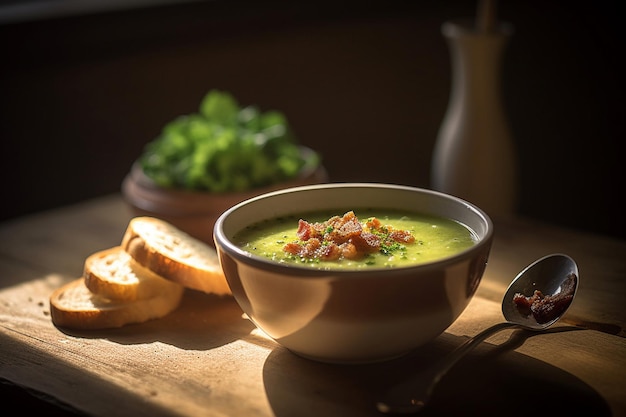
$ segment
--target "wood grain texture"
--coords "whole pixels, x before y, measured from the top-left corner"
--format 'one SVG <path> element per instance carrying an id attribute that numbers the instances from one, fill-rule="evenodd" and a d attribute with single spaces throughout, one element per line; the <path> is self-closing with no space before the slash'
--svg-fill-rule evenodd
<path id="1" fill-rule="evenodd" d="M 433 399 L 431 415 L 456 415 L 469 409 L 481 415 L 521 415 L 519 390 L 532 386 L 558 396 L 576 396 L 577 401 L 560 412 L 571 415 L 617 416 L 626 414 L 623 386 L 626 382 L 626 343 L 623 312 L 624 284 L 618 277 L 626 268 L 624 242 L 519 220 L 497 223 L 496 239 L 489 265 L 476 297 L 457 321 L 435 341 L 402 358 L 378 364 L 351 366 L 326 365 L 299 358 L 267 338 L 249 322 L 231 297 L 219 297 L 188 290 L 179 309 L 163 319 L 107 331 L 77 332 L 56 328 L 50 321 L 48 298 L 53 289 L 78 276 L 87 254 L 117 244 L 131 216 L 117 194 L 0 225 L 0 378 L 41 393 L 90 415 L 148 416 L 219 416 L 242 415 L 269 416 L 376 416 L 375 395 L 388 384 L 409 377 L 413 372 L 440 358 L 467 339 L 487 327 L 502 320 L 499 298 L 510 281 L 525 265 L 550 252 L 566 252 L 579 262 L 582 286 L 564 323 L 546 334 L 507 330 L 493 336 L 458 364 L 442 382 Z M 591 324 L 592 329 L 571 324 Z M 553 410 L 546 404 L 546 414 Z"/>

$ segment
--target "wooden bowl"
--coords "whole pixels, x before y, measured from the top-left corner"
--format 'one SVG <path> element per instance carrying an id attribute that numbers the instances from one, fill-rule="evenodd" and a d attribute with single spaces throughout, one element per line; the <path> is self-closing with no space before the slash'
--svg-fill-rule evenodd
<path id="1" fill-rule="evenodd" d="M 213 228 L 216 220 L 224 211 L 238 203 L 253 197 L 272 191 L 303 185 L 319 184 L 328 182 L 328 174 L 323 165 L 315 167 L 305 167 L 298 177 L 282 183 L 241 192 L 223 193 L 200 192 L 160 187 L 144 174 L 139 164 L 134 163 L 130 172 L 123 180 L 121 189 L 124 199 L 129 206 L 134 216 L 153 216 L 169 222 L 180 229 L 214 247 Z M 302 147 L 304 153 L 313 152 L 308 148 Z"/>

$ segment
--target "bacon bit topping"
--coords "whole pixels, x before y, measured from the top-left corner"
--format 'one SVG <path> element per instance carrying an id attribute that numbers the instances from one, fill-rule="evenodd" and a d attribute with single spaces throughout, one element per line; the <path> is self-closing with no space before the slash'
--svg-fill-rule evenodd
<path id="1" fill-rule="evenodd" d="M 360 259 L 369 254 L 379 252 L 388 254 L 401 249 L 407 244 L 415 243 L 415 237 L 408 231 L 394 229 L 390 226 L 382 225 L 379 219 L 372 217 L 361 223 L 352 210 L 341 216 L 334 216 L 326 221 L 319 223 L 310 223 L 302 219 L 299 220 L 297 234 L 298 241 L 286 244 L 282 250 L 288 253 L 306 259 L 318 259 L 322 261 L 334 261 L 342 259 Z"/>
<path id="2" fill-rule="evenodd" d="M 572 273 L 566 277 L 561 286 L 561 290 L 558 294 L 552 295 L 545 295 L 539 290 L 534 290 L 533 295 L 528 297 L 520 293 L 516 293 L 512 299 L 520 314 L 526 316 L 532 315 L 537 323 L 542 324 L 553 320 L 563 313 L 570 305 L 574 296 L 576 280 L 576 275 Z"/>

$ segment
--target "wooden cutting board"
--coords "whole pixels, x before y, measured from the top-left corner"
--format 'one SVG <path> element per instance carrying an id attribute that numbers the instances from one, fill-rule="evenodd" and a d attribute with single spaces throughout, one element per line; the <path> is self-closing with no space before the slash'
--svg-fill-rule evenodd
<path id="1" fill-rule="evenodd" d="M 375 401 L 386 386 L 406 378 L 449 353 L 455 347 L 487 327 L 503 320 L 498 301 L 511 278 L 527 263 L 550 252 L 565 251 L 580 262 L 582 288 L 564 322 L 550 332 L 536 333 L 508 330 L 495 335 L 458 363 L 437 389 L 430 409 L 424 415 L 529 415 L 569 415 L 626 416 L 626 340 L 623 336 L 623 300 L 624 242 L 528 223 L 506 223 L 499 229 L 488 268 L 476 297 L 457 321 L 435 341 L 402 358 L 378 364 L 353 366 L 327 365 L 301 358 L 272 342 L 246 319 L 232 297 L 218 297 L 188 290 L 179 309 L 163 319 L 107 331 L 75 332 L 56 328 L 50 321 L 48 297 L 54 289 L 81 274 L 83 260 L 91 253 L 117 244 L 131 216 L 117 195 L 0 225 L 0 378 L 49 397 L 53 401 L 96 416 L 174 416 L 221 416 L 244 415 L 267 416 L 376 416 Z"/>

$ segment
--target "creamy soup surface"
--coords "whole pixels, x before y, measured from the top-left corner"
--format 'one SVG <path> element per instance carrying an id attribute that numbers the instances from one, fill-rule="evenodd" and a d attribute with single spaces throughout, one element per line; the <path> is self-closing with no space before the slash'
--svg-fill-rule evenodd
<path id="1" fill-rule="evenodd" d="M 305 266 L 318 269 L 356 269 L 401 267 L 419 264 L 447 257 L 475 245 L 477 237 L 475 233 L 466 226 L 451 219 L 407 211 L 394 211 L 387 209 L 374 209 L 368 208 L 304 213 L 298 216 L 287 216 L 259 222 L 240 231 L 233 238 L 233 242 L 243 249 L 255 255 L 281 263 Z M 334 216 L 341 216 L 352 210 L 360 222 L 364 224 L 368 219 L 377 218 L 381 224 L 397 230 L 409 232 L 414 238 L 410 244 L 404 242 L 367 254 L 356 259 L 323 260 L 318 258 L 308 258 L 292 254 L 285 250 L 286 246 L 297 242 L 304 243 L 297 237 L 300 219 L 312 224 L 325 222 Z"/>

